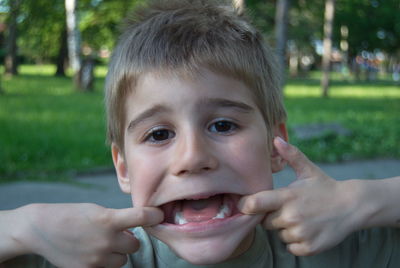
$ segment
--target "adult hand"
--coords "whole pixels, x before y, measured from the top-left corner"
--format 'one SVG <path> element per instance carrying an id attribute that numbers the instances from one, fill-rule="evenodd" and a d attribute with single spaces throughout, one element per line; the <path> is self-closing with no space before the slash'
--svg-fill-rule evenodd
<path id="1" fill-rule="evenodd" d="M 266 214 L 262 224 L 268 229 L 279 230 L 280 237 L 292 254 L 300 256 L 312 255 L 337 245 L 351 232 L 355 230 L 358 223 L 353 215 L 356 204 L 355 192 L 350 181 L 346 183 L 336 181 L 328 176 L 314 164 L 301 152 L 295 147 L 287 143 L 280 138 L 274 138 L 274 145 L 281 157 L 292 167 L 296 174 L 297 180 L 286 188 L 260 192 L 255 194 L 243 197 L 239 204 L 239 209 L 246 214 Z"/>
<path id="2" fill-rule="evenodd" d="M 41 255 L 58 267 L 120 267 L 127 262 L 127 254 L 139 250 L 139 242 L 127 228 L 154 225 L 162 222 L 164 216 L 161 210 L 151 207 L 119 209 L 109 209 L 93 204 L 34 204 L 21 208 L 20 214 L 24 215 L 27 223 L 21 240 L 28 251 Z"/>

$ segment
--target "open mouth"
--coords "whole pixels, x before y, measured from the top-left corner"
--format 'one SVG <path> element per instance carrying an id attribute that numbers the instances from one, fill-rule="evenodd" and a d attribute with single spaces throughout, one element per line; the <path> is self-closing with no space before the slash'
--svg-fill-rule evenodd
<path id="1" fill-rule="evenodd" d="M 225 219 L 233 217 L 236 215 L 241 214 L 237 208 L 237 204 L 241 196 L 236 194 L 227 194 L 218 194 L 210 196 L 195 197 L 172 201 L 160 206 L 163 211 L 165 216 L 163 224 L 183 225 L 192 224 L 207 224 L 214 221 L 221 221 Z"/>

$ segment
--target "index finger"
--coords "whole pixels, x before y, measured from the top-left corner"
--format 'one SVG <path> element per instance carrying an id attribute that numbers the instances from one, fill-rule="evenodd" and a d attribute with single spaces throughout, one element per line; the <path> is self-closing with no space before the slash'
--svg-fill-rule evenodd
<path id="1" fill-rule="evenodd" d="M 247 214 L 262 214 L 277 210 L 282 206 L 286 199 L 286 196 L 281 188 L 277 190 L 270 190 L 259 192 L 258 193 L 242 197 L 238 204 L 238 208 L 242 213 Z"/>
<path id="2" fill-rule="evenodd" d="M 154 207 L 132 207 L 134 208 L 118 209 L 113 209 L 113 213 L 112 217 L 113 217 L 112 223 L 115 228 L 119 230 L 123 230 L 134 227 L 143 226 L 150 226 L 155 225 L 160 223 L 164 220 L 164 216 L 163 212 L 159 209 Z"/>
<path id="3" fill-rule="evenodd" d="M 290 166 L 292 167 L 295 172 L 298 179 L 302 179 L 314 176 L 317 173 L 322 173 L 318 167 L 311 161 L 296 147 L 286 142 L 280 137 L 276 137 L 274 140 L 274 145 L 276 149 L 282 158 L 287 161 Z"/>

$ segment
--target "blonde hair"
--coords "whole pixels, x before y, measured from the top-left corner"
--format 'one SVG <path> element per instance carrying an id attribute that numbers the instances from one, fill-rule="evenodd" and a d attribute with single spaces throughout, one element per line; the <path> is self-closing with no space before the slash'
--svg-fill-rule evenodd
<path id="1" fill-rule="evenodd" d="M 274 57 L 264 42 L 262 36 L 248 21 L 243 15 L 239 15 L 231 5 L 211 0 L 166 0 L 154 1 L 148 6 L 136 10 L 125 22 L 125 28 L 114 51 L 110 64 L 106 80 L 105 97 L 107 119 L 108 141 L 115 143 L 122 151 L 124 147 L 125 101 L 127 95 L 134 90 L 136 81 L 141 74 L 151 71 L 167 71 L 195 75 L 200 68 L 204 67 L 221 74 L 230 76 L 243 82 L 251 89 L 256 103 L 265 121 L 267 128 L 271 129 L 277 124 L 286 121 L 286 113 L 283 105 L 278 74 Z"/>

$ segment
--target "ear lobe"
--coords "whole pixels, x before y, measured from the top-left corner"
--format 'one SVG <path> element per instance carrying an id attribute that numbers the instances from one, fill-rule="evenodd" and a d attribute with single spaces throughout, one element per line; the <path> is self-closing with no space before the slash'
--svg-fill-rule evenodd
<path id="1" fill-rule="evenodd" d="M 286 163 L 286 162 L 279 154 L 275 147 L 273 145 L 271 155 L 271 167 L 272 173 L 275 173 L 280 171 L 285 167 Z M 278 136 L 285 140 L 286 141 L 288 141 L 288 135 L 287 131 L 286 126 L 283 122 L 274 128 L 274 137 Z"/>
<path id="2" fill-rule="evenodd" d="M 130 181 L 128 176 L 127 167 L 123 154 L 120 150 L 117 145 L 113 143 L 111 146 L 113 162 L 117 175 L 119 185 L 122 192 L 126 193 L 130 193 L 131 191 L 130 185 Z"/>

